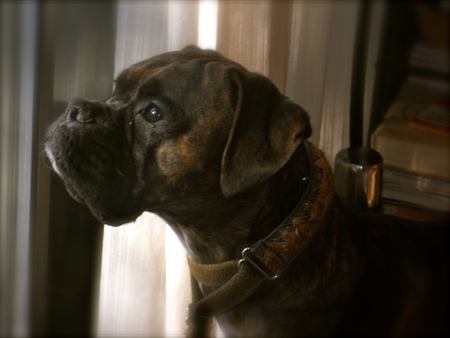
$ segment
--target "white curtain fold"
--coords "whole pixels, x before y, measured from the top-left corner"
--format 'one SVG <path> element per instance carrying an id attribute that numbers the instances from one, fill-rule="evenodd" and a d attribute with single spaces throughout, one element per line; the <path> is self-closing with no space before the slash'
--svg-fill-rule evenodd
<path id="1" fill-rule="evenodd" d="M 334 163 L 334 159 L 336 155 L 340 150 L 349 146 L 349 139 L 350 131 L 349 126 L 350 96 L 352 69 L 355 35 L 357 27 L 358 2 L 333 2 L 330 19 L 329 34 L 327 44 L 327 50 L 326 71 L 323 89 L 323 97 L 322 116 L 320 124 L 320 129 L 316 129 L 319 134 L 319 145 L 324 151 L 330 163 Z"/>
<path id="2" fill-rule="evenodd" d="M 37 121 L 34 117 L 37 92 L 35 85 L 38 72 L 38 63 L 35 56 L 38 50 L 38 36 L 36 32 L 38 25 L 37 5 L 33 3 L 17 5 L 3 1 L 0 5 L 0 336 L 26 336 L 30 334 L 30 317 L 29 305 L 31 298 L 30 286 L 32 260 L 31 255 L 32 250 L 28 244 L 32 241 L 33 204 L 34 200 L 29 191 L 35 179 L 33 174 L 35 169 L 34 160 L 36 158 L 35 133 Z"/>
<path id="3" fill-rule="evenodd" d="M 242 64 L 250 70 L 269 76 L 280 89 L 309 112 L 314 130 L 312 140 L 320 146 L 331 161 L 339 150 L 349 145 L 349 114 L 350 88 L 353 48 L 359 4 L 355 1 L 342 2 L 326 1 L 176 1 L 158 2 L 118 1 L 115 75 L 128 66 L 156 54 L 181 48 L 189 44 L 197 44 L 202 47 L 215 48 L 226 56 Z M 108 337 L 114 336 L 171 337 L 183 336 L 186 308 L 190 298 L 189 276 L 184 251 L 169 228 L 155 215 L 144 213 L 136 222 L 118 228 L 106 227 L 104 234 L 96 335 Z"/>
<path id="4" fill-rule="evenodd" d="M 171 336 L 179 336 L 183 334 L 186 305 L 189 301 L 189 284 L 184 280 L 189 271 L 185 261 L 185 254 L 178 242 L 174 240 L 171 230 L 155 215 L 145 212 L 135 223 L 131 223 L 118 228 L 106 227 L 104 233 L 102 266 L 97 331 L 97 335 L 109 337 L 114 336 L 126 337 L 139 336 L 145 337 L 152 336 L 166 337 Z"/>

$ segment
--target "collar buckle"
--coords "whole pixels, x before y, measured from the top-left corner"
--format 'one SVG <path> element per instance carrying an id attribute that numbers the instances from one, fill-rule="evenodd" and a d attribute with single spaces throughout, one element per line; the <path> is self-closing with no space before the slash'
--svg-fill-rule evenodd
<path id="1" fill-rule="evenodd" d="M 242 263 L 247 262 L 251 264 L 267 278 L 271 280 L 275 279 L 279 276 L 273 272 L 263 263 L 251 252 L 251 248 L 247 246 L 242 252 L 243 259 L 242 259 L 238 262 L 238 266 L 240 267 Z"/>

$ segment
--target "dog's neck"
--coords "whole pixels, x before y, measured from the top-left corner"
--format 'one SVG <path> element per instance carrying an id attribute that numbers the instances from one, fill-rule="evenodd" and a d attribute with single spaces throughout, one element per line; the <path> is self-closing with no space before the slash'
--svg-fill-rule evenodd
<path id="1" fill-rule="evenodd" d="M 260 239 L 266 236 L 285 220 L 295 207 L 305 193 L 307 186 L 303 179 L 310 172 L 308 154 L 302 145 L 297 150 L 287 164 L 271 178 L 253 190 L 239 197 L 228 199 L 222 197 L 204 202 L 201 213 L 193 209 L 175 212 L 164 212 L 160 213 L 176 233 L 193 259 L 199 263 L 216 263 L 240 258 L 242 249 L 253 244 Z"/>

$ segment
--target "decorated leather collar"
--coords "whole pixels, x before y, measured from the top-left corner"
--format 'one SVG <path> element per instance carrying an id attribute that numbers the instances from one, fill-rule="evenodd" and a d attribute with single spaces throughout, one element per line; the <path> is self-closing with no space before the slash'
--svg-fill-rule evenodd
<path id="1" fill-rule="evenodd" d="M 265 278 L 276 279 L 300 253 L 306 246 L 318 228 L 323 217 L 327 212 L 334 191 L 333 187 L 331 169 L 322 151 L 311 142 L 305 141 L 304 145 L 308 154 L 310 165 L 310 175 L 303 179 L 309 181 L 306 192 L 295 208 L 282 224 L 281 224 L 266 237 L 251 246 L 243 249 L 243 257 L 236 266 L 235 260 L 217 264 L 199 264 L 188 258 L 191 272 L 195 279 L 205 285 L 214 286 L 222 285 L 237 272 L 244 262 L 248 262 L 263 274 Z"/>
<path id="2" fill-rule="evenodd" d="M 303 179 L 309 180 L 307 190 L 303 197 L 299 202 L 296 207 L 280 226 L 279 226 L 266 237 L 250 247 L 243 249 L 243 258 L 240 262 L 240 264 L 245 261 L 253 265 L 268 278 L 273 279 L 277 277 L 299 254 L 309 241 L 319 226 L 324 214 L 327 210 L 334 191 L 333 187 L 331 169 L 322 151 L 316 146 L 309 142 L 305 142 L 305 146 L 307 150 L 311 168 L 309 177 Z"/>
<path id="3" fill-rule="evenodd" d="M 305 142 L 304 145 L 307 151 L 310 164 L 310 174 L 308 178 L 308 187 L 306 193 L 285 221 L 266 237 L 253 245 L 243 250 L 243 258 L 239 261 L 231 261 L 215 264 L 200 264 L 193 261 L 188 257 L 191 274 L 191 282 L 193 303 L 188 307 L 188 316 L 185 322 L 188 324 L 187 337 L 206 336 L 210 330 L 211 326 L 212 316 L 227 312 L 243 301 L 255 291 L 264 280 L 277 278 L 303 250 L 319 227 L 323 216 L 327 214 L 333 194 L 332 176 L 330 168 L 322 152 L 316 146 L 309 142 Z M 214 292 L 203 298 L 198 282 L 208 286 L 218 287 Z"/>

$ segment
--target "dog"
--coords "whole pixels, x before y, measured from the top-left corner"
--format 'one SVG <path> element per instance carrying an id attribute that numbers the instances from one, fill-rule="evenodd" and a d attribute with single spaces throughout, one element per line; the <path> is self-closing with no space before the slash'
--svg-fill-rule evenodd
<path id="1" fill-rule="evenodd" d="M 213 315 L 226 336 L 247 337 L 346 336 L 350 335 L 397 336 L 431 335 L 447 332 L 447 228 L 413 223 L 377 215 L 351 213 L 344 209 L 334 192 L 330 168 L 321 151 L 308 140 L 312 132 L 308 114 L 300 106 L 281 94 L 270 80 L 245 68 L 214 51 L 189 46 L 180 51 L 161 54 L 133 65 L 117 77 L 112 97 L 105 102 L 77 99 L 70 102 L 65 112 L 47 131 L 45 142 L 45 157 L 52 168 L 62 179 L 73 198 L 88 205 L 93 214 L 104 223 L 114 226 L 133 221 L 144 211 L 154 212 L 169 224 L 187 250 L 193 278 L 194 309 L 189 322 L 206 328 Z M 207 335 L 207 329 L 190 330 L 192 336 Z M 220 277 L 207 277 L 214 268 Z"/>

